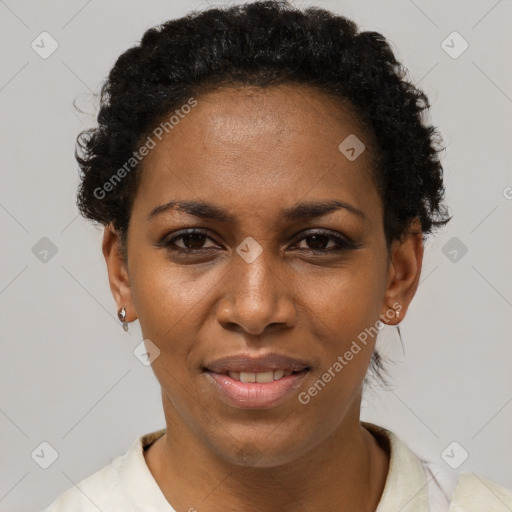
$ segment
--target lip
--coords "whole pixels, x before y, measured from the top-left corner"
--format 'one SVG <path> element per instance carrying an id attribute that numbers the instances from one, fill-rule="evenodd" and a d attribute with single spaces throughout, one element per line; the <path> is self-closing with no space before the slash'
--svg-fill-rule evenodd
<path id="1" fill-rule="evenodd" d="M 205 365 L 205 370 L 218 374 L 226 374 L 230 371 L 235 372 L 250 372 L 254 373 L 272 371 L 281 369 L 287 371 L 299 372 L 310 367 L 307 362 L 278 353 L 273 353 L 260 356 L 252 357 L 246 354 L 237 354 L 215 360 Z"/>
<path id="2" fill-rule="evenodd" d="M 309 367 L 275 381 L 266 383 L 245 383 L 232 378 L 228 375 L 221 373 L 216 373 L 208 370 L 204 373 L 217 391 L 220 399 L 227 404 L 242 409 L 267 409 L 281 405 L 287 398 L 294 394 L 304 378 L 309 372 Z"/>
<path id="3" fill-rule="evenodd" d="M 256 356 L 241 353 L 217 359 L 206 364 L 203 369 L 206 376 L 218 393 L 219 398 L 227 404 L 241 409 L 265 409 L 275 407 L 283 403 L 288 397 L 294 393 L 310 370 L 309 364 L 305 361 L 282 354 L 272 353 Z M 294 372 L 292 374 L 271 382 L 260 383 L 256 382 L 243 382 L 229 377 L 228 372 L 245 372 L 254 373 L 275 371 L 282 370 Z"/>

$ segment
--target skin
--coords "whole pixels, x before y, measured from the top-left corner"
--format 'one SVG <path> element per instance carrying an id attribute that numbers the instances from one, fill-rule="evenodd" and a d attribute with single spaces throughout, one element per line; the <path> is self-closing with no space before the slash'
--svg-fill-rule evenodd
<path id="1" fill-rule="evenodd" d="M 146 462 L 164 495 L 176 510 L 240 511 L 309 510 L 376 510 L 388 474 L 389 452 L 360 422 L 360 403 L 363 383 L 375 344 L 374 337 L 307 405 L 300 404 L 295 393 L 277 408 L 240 409 L 223 403 L 201 369 L 208 361 L 236 353 L 264 354 L 273 351 L 308 361 L 311 369 L 296 392 L 305 391 L 347 350 L 360 333 L 380 320 L 393 325 L 402 320 L 418 286 L 423 254 L 422 234 L 417 220 L 402 241 L 394 241 L 388 254 L 383 231 L 383 206 L 371 174 L 371 142 L 352 111 L 333 98 L 308 86 L 283 85 L 264 90 L 253 88 L 223 89 L 197 97 L 198 104 L 144 159 L 140 183 L 133 204 L 127 236 L 127 260 L 121 254 L 118 234 L 109 226 L 105 227 L 103 247 L 112 292 L 118 307 L 126 307 L 128 322 L 139 319 L 144 338 L 152 341 L 161 352 L 151 365 L 161 387 L 167 432 L 145 452 Z M 236 219 L 235 223 L 199 218 L 173 208 L 148 220 L 150 211 L 171 200 L 202 200 L 224 209 Z M 341 200 L 363 211 L 364 218 L 342 208 L 321 217 L 285 222 L 282 211 L 302 201 Z M 166 236 L 187 228 L 204 228 L 211 238 L 184 238 L 174 241 L 180 248 L 208 248 L 203 255 L 180 256 L 156 244 Z M 349 161 L 337 147 L 350 134 L 356 134 L 368 147 L 355 161 Z M 336 248 L 336 241 L 329 238 L 310 239 L 317 231 L 351 238 L 358 248 L 315 254 L 312 248 Z M 235 250 L 249 235 L 259 243 L 263 253 L 249 264 Z M 400 318 L 391 317 L 395 303 L 400 303 Z"/>

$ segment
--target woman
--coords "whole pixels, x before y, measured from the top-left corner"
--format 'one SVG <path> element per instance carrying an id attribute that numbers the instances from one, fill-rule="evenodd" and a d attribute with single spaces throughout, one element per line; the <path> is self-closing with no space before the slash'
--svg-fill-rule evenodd
<path id="1" fill-rule="evenodd" d="M 139 437 L 127 453 L 59 497 L 46 511 L 156 511 L 295 510 L 420 511 L 501 510 L 512 505 L 512 492 L 473 474 L 457 474 L 419 459 L 393 432 L 360 420 L 361 394 L 369 367 L 382 376 L 383 367 L 374 345 L 382 323 L 399 326 L 419 285 L 425 236 L 447 223 L 438 132 L 421 119 L 429 104 L 425 95 L 404 79 L 405 71 L 380 33 L 359 31 L 352 21 L 320 9 L 299 10 L 277 2 L 257 2 L 249 5 L 198 12 L 147 31 L 139 45 L 121 54 L 104 85 L 97 129 L 81 133 L 77 155 L 82 179 L 78 200 L 82 215 L 105 226 L 103 244 L 110 285 L 124 329 L 137 318 L 141 323 L 148 359 L 161 386 L 166 428 Z"/>

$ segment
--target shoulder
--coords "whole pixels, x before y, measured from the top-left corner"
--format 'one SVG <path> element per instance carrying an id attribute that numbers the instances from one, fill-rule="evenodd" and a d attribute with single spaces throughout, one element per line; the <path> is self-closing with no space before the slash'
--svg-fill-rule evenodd
<path id="1" fill-rule="evenodd" d="M 429 499 L 429 512 L 480 512 L 488 510 L 508 512 L 512 510 L 512 491 L 473 472 L 463 472 L 459 473 L 430 462 L 421 461 L 426 474 Z"/>
<path id="2" fill-rule="evenodd" d="M 388 449 L 390 456 L 389 471 L 377 512 L 390 512 L 398 510 L 405 512 L 469 512 L 498 511 L 512 512 L 512 491 L 480 476 L 472 472 L 458 472 L 419 457 L 392 431 L 376 425 L 364 422 L 366 428 L 380 439 L 381 445 Z"/>
<path id="3" fill-rule="evenodd" d="M 123 456 L 118 456 L 107 465 L 98 471 L 82 480 L 78 483 L 63 493 L 45 509 L 41 512 L 62 512 L 76 510 L 82 512 L 96 512 L 99 510 L 111 510 L 116 499 L 118 474 L 118 468 L 122 462 Z"/>
<path id="4" fill-rule="evenodd" d="M 115 458 L 107 465 L 98 471 L 82 480 L 59 496 L 52 504 L 41 512 L 63 512 L 78 511 L 82 512 L 115 511 L 127 512 L 131 510 L 160 511 L 173 512 L 172 508 L 165 499 L 146 464 L 143 451 L 164 433 L 166 429 L 162 429 L 137 437 L 126 453 Z"/>
<path id="5" fill-rule="evenodd" d="M 460 475 L 452 500 L 449 512 L 478 512 L 490 510 L 497 512 L 501 511 L 508 512 L 512 509 L 512 490 L 508 489 L 473 472 L 463 472 Z"/>

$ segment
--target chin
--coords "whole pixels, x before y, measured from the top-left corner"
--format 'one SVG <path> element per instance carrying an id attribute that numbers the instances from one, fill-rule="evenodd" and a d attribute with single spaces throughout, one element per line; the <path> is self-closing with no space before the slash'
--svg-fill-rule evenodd
<path id="1" fill-rule="evenodd" d="M 295 436 L 290 434 L 290 430 L 286 429 L 284 437 L 275 436 L 275 427 L 269 431 L 267 429 L 258 436 L 252 431 L 250 436 L 243 436 L 239 431 L 237 435 L 227 436 L 221 444 L 216 443 L 211 447 L 215 454 L 231 464 L 246 467 L 251 467 L 268 468 L 282 466 L 292 462 L 300 457 L 308 451 L 307 440 L 300 439 L 300 435 Z M 305 444 L 301 451 L 301 442 Z M 310 443 L 312 448 L 315 443 Z"/>

